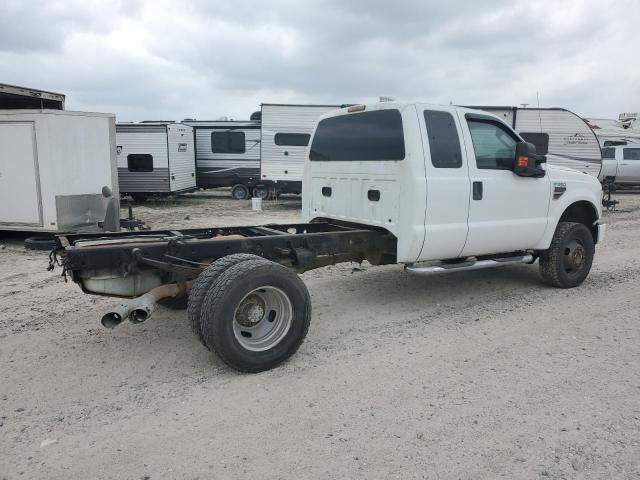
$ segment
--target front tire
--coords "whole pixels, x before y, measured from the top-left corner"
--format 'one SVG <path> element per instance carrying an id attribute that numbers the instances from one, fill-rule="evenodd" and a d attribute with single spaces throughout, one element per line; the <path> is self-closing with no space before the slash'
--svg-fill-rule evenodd
<path id="1" fill-rule="evenodd" d="M 540 273 L 546 284 L 561 288 L 572 288 L 581 285 L 589 273 L 591 268 L 595 251 L 594 241 L 591 233 L 585 224 L 569 222 L 560 222 L 557 227 L 549 249 L 540 253 Z"/>
<path id="2" fill-rule="evenodd" d="M 284 266 L 271 262 L 250 260 L 234 265 L 219 276 L 209 289 L 202 305 L 200 323 L 205 342 L 229 366 L 239 371 L 253 373 L 269 370 L 287 359 L 296 352 L 308 332 L 311 316 L 311 302 L 307 288 L 297 274 Z"/>

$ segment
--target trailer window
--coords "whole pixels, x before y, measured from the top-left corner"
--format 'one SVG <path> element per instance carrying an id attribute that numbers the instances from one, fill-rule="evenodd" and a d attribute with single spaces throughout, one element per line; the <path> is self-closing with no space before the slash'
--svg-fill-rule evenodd
<path id="1" fill-rule="evenodd" d="M 319 122 L 310 151 L 310 161 L 388 161 L 403 160 L 405 156 L 405 150 L 402 120 L 400 112 L 394 109 L 387 109 L 374 111 L 341 115 L 327 118 Z"/>
<path id="2" fill-rule="evenodd" d="M 527 142 L 534 144 L 536 148 L 536 153 L 543 155 L 545 155 L 548 153 L 549 139 L 549 135 L 546 133 L 536 133 L 532 132 L 526 133 L 520 132 L 521 137 Z"/>
<path id="3" fill-rule="evenodd" d="M 477 168 L 482 169 L 490 169 L 509 170 L 513 169 L 515 157 L 517 139 L 514 134 L 501 125 L 490 121 L 467 120 L 471 135 L 476 159 Z"/>
<path id="4" fill-rule="evenodd" d="M 276 133 L 274 137 L 274 144 L 281 146 L 307 146 L 309 142 L 310 138 L 310 134 L 294 133 Z"/>
<path id="5" fill-rule="evenodd" d="M 640 148 L 624 148 L 623 151 L 623 159 L 626 160 L 640 160 Z"/>
<path id="6" fill-rule="evenodd" d="M 128 154 L 127 157 L 128 170 L 134 172 L 149 172 L 153 171 L 153 159 L 152 155 L 148 154 Z"/>
<path id="7" fill-rule="evenodd" d="M 459 139 L 454 119 L 450 113 L 442 111 L 433 111 L 425 110 L 424 114 L 428 137 L 431 161 L 435 168 L 460 168 L 462 165 L 462 160 Z"/>
<path id="8" fill-rule="evenodd" d="M 604 159 L 615 159 L 615 148 L 608 147 L 600 149 L 602 150 L 602 155 Z"/>
<path id="9" fill-rule="evenodd" d="M 223 131 L 221 132 L 212 132 L 211 137 L 211 147 L 213 153 L 222 153 L 226 154 L 230 153 L 234 154 L 241 153 L 245 153 L 245 133 L 240 131 Z"/>

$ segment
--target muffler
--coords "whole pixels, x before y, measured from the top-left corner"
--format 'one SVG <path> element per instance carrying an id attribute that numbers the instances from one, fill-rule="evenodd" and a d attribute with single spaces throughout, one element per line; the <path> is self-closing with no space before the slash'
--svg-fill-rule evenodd
<path id="1" fill-rule="evenodd" d="M 121 303 L 103 316 L 101 322 L 104 327 L 109 328 L 113 328 L 120 324 L 125 318 L 129 318 L 132 323 L 137 324 L 144 322 L 151 316 L 155 309 L 156 302 L 162 298 L 173 297 L 189 292 L 193 285 L 194 281 L 178 284 L 167 284 L 156 287 L 140 297 Z"/>

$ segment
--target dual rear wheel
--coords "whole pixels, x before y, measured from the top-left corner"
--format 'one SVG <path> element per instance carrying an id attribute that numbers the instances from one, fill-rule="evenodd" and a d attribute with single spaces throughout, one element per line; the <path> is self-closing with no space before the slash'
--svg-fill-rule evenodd
<path id="1" fill-rule="evenodd" d="M 234 369 L 245 372 L 259 372 L 273 368 L 295 353 L 307 334 L 311 316 L 311 301 L 306 287 L 297 274 L 283 266 L 254 255 L 246 254 L 238 254 L 224 257 L 214 262 L 198 277 L 189 297 L 188 314 L 193 331 L 207 348 L 217 353 L 222 360 Z"/>

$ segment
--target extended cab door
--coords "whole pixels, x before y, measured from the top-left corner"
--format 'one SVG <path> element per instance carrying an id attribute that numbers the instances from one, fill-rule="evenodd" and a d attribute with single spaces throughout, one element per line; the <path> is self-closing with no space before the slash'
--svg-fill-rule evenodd
<path id="1" fill-rule="evenodd" d="M 521 141 L 517 134 L 507 125 L 491 116 L 458 111 L 458 118 L 463 125 L 465 146 L 469 165 L 469 176 L 471 191 L 468 224 L 468 237 L 461 256 L 503 253 L 532 248 L 540 241 L 547 226 L 551 190 L 548 176 L 540 178 L 517 176 L 513 171 L 517 141 Z"/>
<path id="2" fill-rule="evenodd" d="M 422 108 L 418 105 L 418 115 L 424 141 L 424 157 L 427 182 L 427 199 L 425 223 L 426 234 L 420 260 L 448 259 L 459 257 L 466 242 L 468 229 L 467 222 L 470 194 L 469 173 L 467 163 L 462 153 L 462 130 L 458 121 L 454 107 L 426 107 Z"/>

